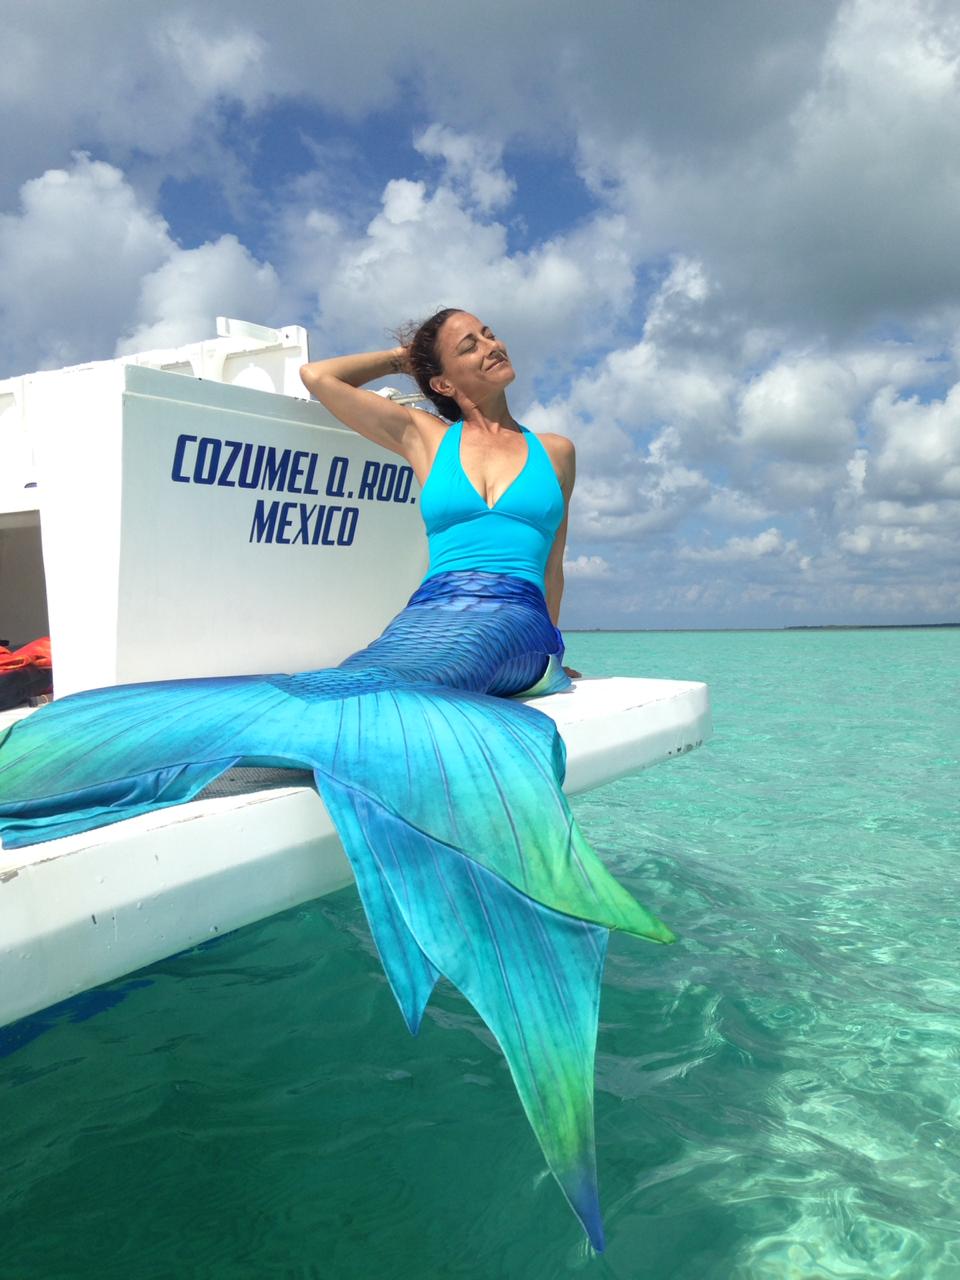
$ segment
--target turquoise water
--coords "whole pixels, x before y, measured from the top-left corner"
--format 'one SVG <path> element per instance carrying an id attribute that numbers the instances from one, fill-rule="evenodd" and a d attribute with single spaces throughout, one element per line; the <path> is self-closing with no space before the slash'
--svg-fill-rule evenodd
<path id="1" fill-rule="evenodd" d="M 657 909 L 682 937 L 671 949 L 613 937 L 598 1041 L 597 1130 L 608 1252 L 592 1256 L 542 1162 L 499 1054 L 473 1010 L 447 985 L 436 993 L 418 1040 L 408 1037 L 383 977 L 352 889 L 297 909 L 145 970 L 59 1012 L 0 1032 L 0 1276 L 14 1280 L 120 1276 L 134 1280 L 236 1277 L 549 1280 L 559 1276 L 738 1280 L 837 1277 L 960 1278 L 960 836 L 960 631 L 571 634 L 567 657 L 585 672 L 704 679 L 712 686 L 716 737 L 707 748 L 576 800 L 575 809 L 592 842 L 636 896 Z"/>

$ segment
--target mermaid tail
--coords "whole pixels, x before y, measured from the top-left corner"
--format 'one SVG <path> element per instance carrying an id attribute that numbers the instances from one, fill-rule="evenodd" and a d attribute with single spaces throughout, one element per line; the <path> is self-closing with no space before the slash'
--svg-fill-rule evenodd
<path id="1" fill-rule="evenodd" d="M 456 572 L 428 580 L 380 638 L 337 668 L 301 674 L 163 682 L 84 692 L 51 704 L 10 729 L 0 744 L 0 828 L 6 848 L 52 839 L 188 800 L 235 763 L 310 767 L 347 852 L 387 976 L 410 1030 L 415 1033 L 438 974 L 448 976 L 472 1002 L 503 1047 L 523 1105 L 552 1170 L 596 1248 L 602 1247 L 593 1137 L 592 1084 L 599 993 L 608 927 L 667 943 L 673 935 L 615 882 L 580 833 L 561 790 L 566 754 L 553 722 L 531 708 L 491 696 L 531 686 L 563 644 L 534 586 L 501 575 Z"/>
<path id="2" fill-rule="evenodd" d="M 455 849 L 416 830 L 367 799 L 336 785 L 320 784 L 326 805 L 354 849 L 363 843 L 379 875 L 372 902 L 366 878 L 357 881 L 389 980 L 414 1033 L 438 972 L 425 957 L 441 957 L 440 968 L 471 1002 L 501 1044 L 525 1111 L 553 1173 L 596 1249 L 604 1248 L 597 1184 L 592 1102 L 594 1054 L 600 989 L 608 930 L 545 908 Z M 390 945 L 397 912 L 416 946 L 402 949 Z M 388 918 L 381 917 L 377 897 L 381 883 L 386 886 Z"/>

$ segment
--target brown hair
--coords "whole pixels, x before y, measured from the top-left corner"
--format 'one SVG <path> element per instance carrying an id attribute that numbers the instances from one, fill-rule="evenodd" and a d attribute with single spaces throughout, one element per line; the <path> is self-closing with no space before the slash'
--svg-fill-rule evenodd
<path id="1" fill-rule="evenodd" d="M 442 375 L 442 368 L 437 353 L 437 341 L 440 329 L 449 317 L 462 312 L 462 308 L 442 308 L 418 325 L 414 321 L 398 330 L 397 337 L 406 350 L 408 364 L 420 390 L 434 405 L 442 416 L 453 423 L 463 416 L 456 399 L 436 393 L 430 386 L 430 379 Z"/>

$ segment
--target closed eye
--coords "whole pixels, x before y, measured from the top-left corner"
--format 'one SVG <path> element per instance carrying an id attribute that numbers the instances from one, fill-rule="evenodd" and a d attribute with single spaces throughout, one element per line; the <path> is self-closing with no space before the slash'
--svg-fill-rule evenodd
<path id="1" fill-rule="evenodd" d="M 477 340 L 475 336 L 471 335 L 467 335 L 461 342 L 457 349 L 459 354 L 468 354 L 477 348 Z M 496 342 L 496 337 L 488 327 L 484 327 L 481 336 Z"/>

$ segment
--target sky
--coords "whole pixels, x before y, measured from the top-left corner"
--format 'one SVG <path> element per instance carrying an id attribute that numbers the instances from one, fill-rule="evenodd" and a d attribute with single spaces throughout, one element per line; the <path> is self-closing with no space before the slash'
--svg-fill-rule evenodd
<path id="1" fill-rule="evenodd" d="M 447 304 L 476 312 L 507 344 L 518 372 L 510 408 L 529 428 L 566 434 L 577 444 L 578 479 L 570 514 L 563 625 L 570 628 L 733 627 L 960 621 L 960 12 L 953 0 L 728 0 L 486 1 L 481 6 L 433 3 L 217 0 L 0 0 L 5 72 L 0 79 L 0 377 L 212 337 L 218 313 L 270 325 L 305 324 L 313 357 L 393 345 L 392 329 Z"/>

